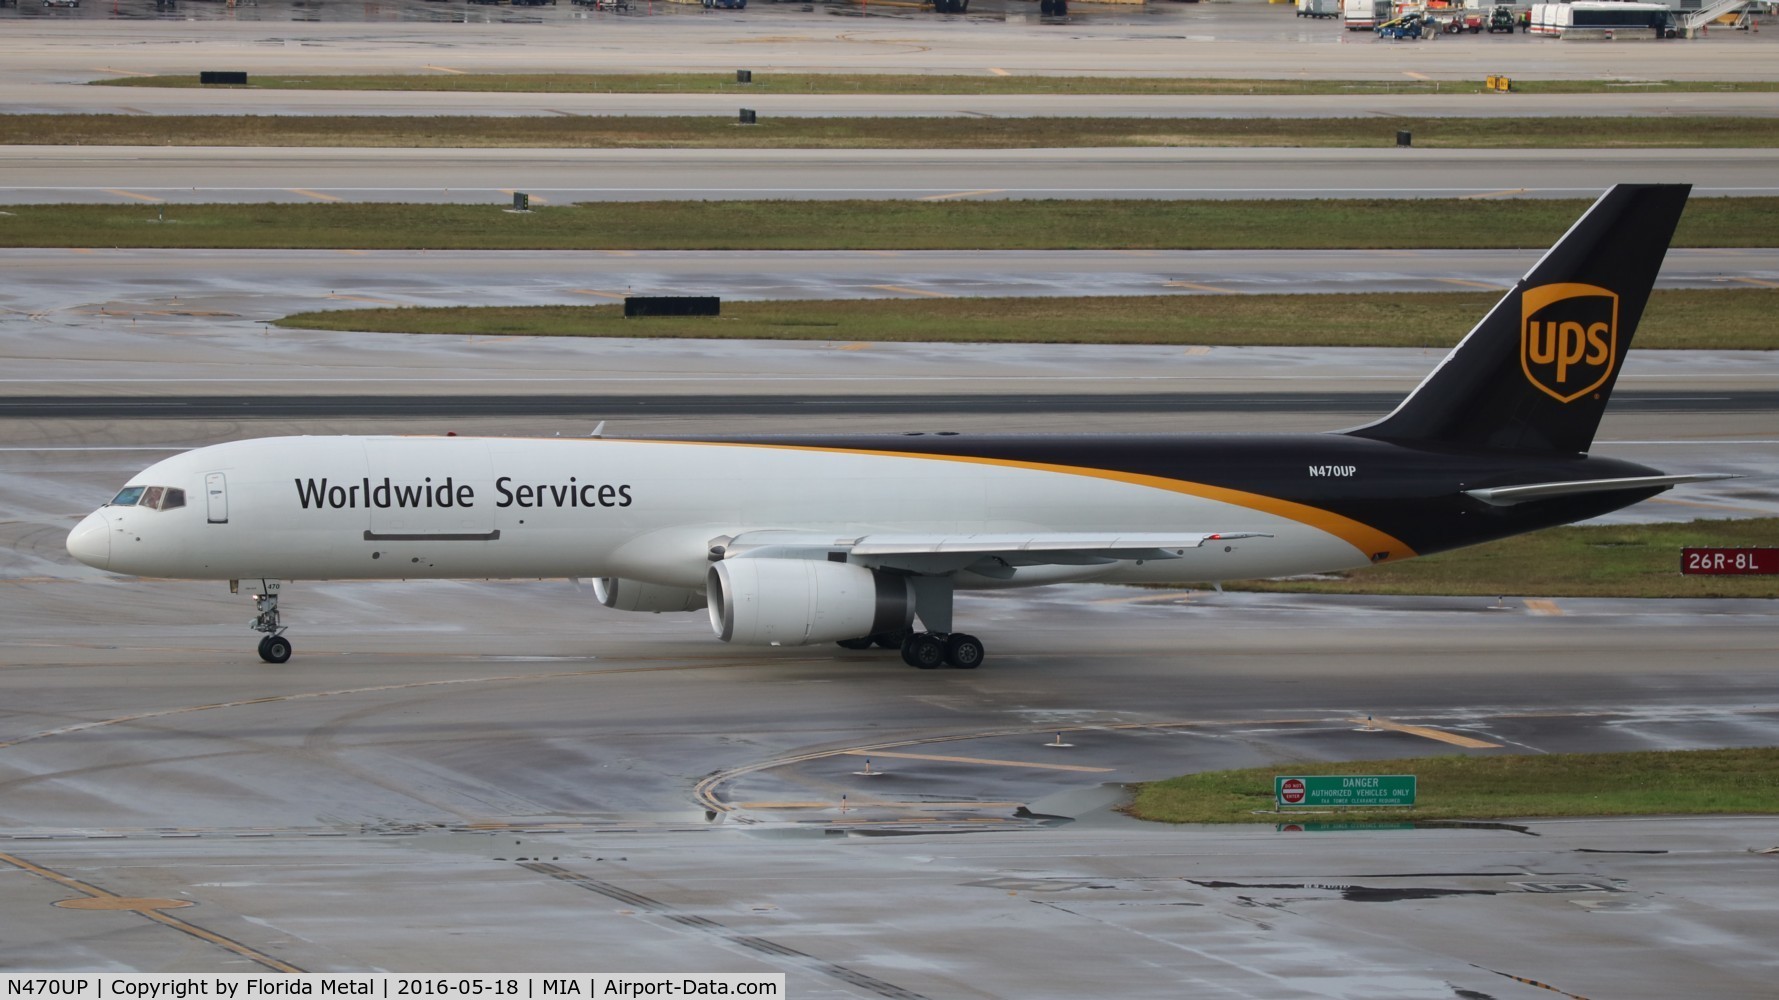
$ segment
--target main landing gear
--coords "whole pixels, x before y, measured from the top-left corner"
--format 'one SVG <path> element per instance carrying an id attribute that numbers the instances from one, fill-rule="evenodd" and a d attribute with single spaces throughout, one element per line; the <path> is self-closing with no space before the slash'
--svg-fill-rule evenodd
<path id="1" fill-rule="evenodd" d="M 901 652 L 904 662 L 920 669 L 936 669 L 943 664 L 959 669 L 976 669 L 986 656 L 983 644 L 975 636 L 959 633 L 944 635 L 929 632 L 912 634 L 902 643 Z"/>
<path id="2" fill-rule="evenodd" d="M 268 663 L 281 664 L 289 660 L 293 651 L 292 643 L 282 635 L 285 629 L 281 624 L 278 602 L 281 585 L 280 581 L 262 581 L 262 587 L 255 597 L 256 616 L 249 625 L 253 630 L 265 633 L 258 646 L 258 655 Z"/>
<path id="3" fill-rule="evenodd" d="M 945 666 L 961 669 L 974 669 L 980 666 L 986 656 L 982 641 L 973 636 L 961 633 L 914 632 L 905 631 L 838 641 L 837 645 L 849 649 L 861 650 L 876 646 L 888 649 L 899 649 L 904 663 L 920 669 L 936 669 Z"/>

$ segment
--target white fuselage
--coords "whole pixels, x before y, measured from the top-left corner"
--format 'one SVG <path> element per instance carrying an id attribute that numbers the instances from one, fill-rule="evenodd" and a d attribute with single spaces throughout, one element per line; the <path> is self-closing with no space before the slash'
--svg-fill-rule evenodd
<path id="1" fill-rule="evenodd" d="M 1322 571 L 1365 565 L 1376 546 L 1361 526 L 1287 504 L 1192 484 L 1029 463 L 778 445 L 608 440 L 429 437 L 297 437 L 231 442 L 190 451 L 153 465 L 130 483 L 186 490 L 186 506 L 165 510 L 109 505 L 95 512 L 71 535 L 69 549 L 85 562 L 125 574 L 192 579 L 349 579 L 617 577 L 702 590 L 713 546 L 744 532 L 790 530 L 849 538 L 883 532 L 937 533 L 1208 530 L 1267 534 L 1185 551 L 1184 558 L 1105 565 L 1024 567 L 1010 580 L 958 579 L 959 586 L 1018 586 L 1078 579 L 1197 582 Z"/>

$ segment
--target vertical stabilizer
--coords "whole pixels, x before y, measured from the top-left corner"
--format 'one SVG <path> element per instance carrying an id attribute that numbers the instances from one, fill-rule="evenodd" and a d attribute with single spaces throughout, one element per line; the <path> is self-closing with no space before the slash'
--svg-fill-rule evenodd
<path id="1" fill-rule="evenodd" d="M 1682 184 L 1620 184 L 1607 191 L 1388 417 L 1348 433 L 1363 437 L 1452 447 L 1572 454 L 1588 451 L 1691 188 Z"/>

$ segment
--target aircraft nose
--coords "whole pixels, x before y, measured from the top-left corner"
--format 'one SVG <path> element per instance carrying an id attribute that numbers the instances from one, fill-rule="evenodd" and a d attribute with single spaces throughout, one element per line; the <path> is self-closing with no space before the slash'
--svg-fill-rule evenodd
<path id="1" fill-rule="evenodd" d="M 66 540 L 67 551 L 80 562 L 99 569 L 107 569 L 111 558 L 111 528 L 104 513 L 101 509 L 90 514 L 71 531 Z"/>

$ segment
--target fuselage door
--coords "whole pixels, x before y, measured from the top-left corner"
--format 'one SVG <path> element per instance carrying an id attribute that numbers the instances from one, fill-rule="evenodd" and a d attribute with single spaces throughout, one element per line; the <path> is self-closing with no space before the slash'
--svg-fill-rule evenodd
<path id="1" fill-rule="evenodd" d="M 219 471 L 205 475 L 205 490 L 207 506 L 207 519 L 210 524 L 228 523 L 228 506 L 225 475 Z"/>

